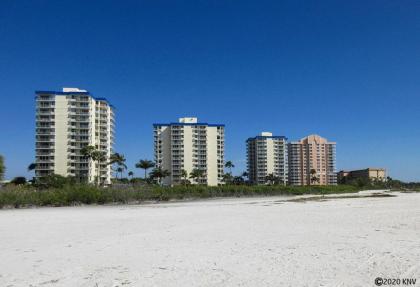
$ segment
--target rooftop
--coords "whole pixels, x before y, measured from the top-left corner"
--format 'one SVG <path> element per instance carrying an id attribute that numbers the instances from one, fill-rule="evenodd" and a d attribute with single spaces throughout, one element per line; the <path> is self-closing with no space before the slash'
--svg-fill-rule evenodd
<path id="1" fill-rule="evenodd" d="M 203 122 L 198 122 L 198 118 L 194 117 L 182 117 L 184 118 L 179 118 L 178 122 L 164 123 L 154 123 L 153 125 L 154 127 L 161 126 L 200 126 L 219 127 L 223 127 L 226 125 L 222 124 L 211 124 Z"/>
<path id="2" fill-rule="evenodd" d="M 259 136 L 248 138 L 247 141 L 259 139 L 266 139 L 270 138 L 275 139 L 282 139 L 286 140 L 288 139 L 284 136 L 272 136 L 274 135 L 270 132 L 261 132 Z"/>
<path id="3" fill-rule="evenodd" d="M 62 91 L 53 91 L 39 90 L 35 91 L 35 94 L 38 95 L 44 94 L 45 95 L 55 95 L 53 96 L 60 95 L 84 95 L 91 96 L 94 100 L 99 101 L 103 101 L 108 103 L 111 108 L 115 109 L 115 107 L 105 98 L 101 97 L 97 98 L 92 95 L 89 91 L 82 89 L 70 87 L 64 87 L 63 86 Z"/>

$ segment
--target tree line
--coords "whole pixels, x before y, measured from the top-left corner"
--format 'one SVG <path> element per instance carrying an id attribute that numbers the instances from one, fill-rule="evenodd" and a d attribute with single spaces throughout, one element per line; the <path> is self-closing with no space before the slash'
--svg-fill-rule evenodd
<path id="1" fill-rule="evenodd" d="M 134 178 L 134 171 L 128 170 L 126 163 L 126 159 L 123 154 L 115 152 L 108 157 L 106 153 L 93 146 L 87 146 L 81 149 L 81 154 L 86 159 L 92 160 L 97 166 L 94 183 L 98 186 L 102 185 L 100 178 L 101 166 L 105 165 L 110 166 L 114 174 L 113 183 L 134 183 L 139 182 L 147 184 L 161 184 L 163 179 L 171 175 L 170 171 L 156 165 L 153 161 L 146 159 L 140 159 L 133 167 L 144 170 L 144 174 L 143 178 Z M 361 188 L 383 188 L 406 189 L 420 189 L 420 183 L 416 182 L 406 183 L 389 177 L 384 181 L 378 181 L 366 179 L 359 179 L 338 183 L 341 184 L 352 185 Z M 250 186 L 249 174 L 244 172 L 236 176 L 233 175 L 232 170 L 235 166 L 232 161 L 226 161 L 224 165 L 228 172 L 223 173 L 222 180 L 225 184 L 238 185 L 246 184 Z M 206 170 L 196 168 L 189 173 L 185 170 L 181 170 L 180 176 L 181 180 L 180 185 L 189 185 L 193 183 L 205 183 L 206 174 Z M 53 175 L 40 179 L 39 185 L 60 185 L 64 181 L 63 177 L 57 175 Z M 270 185 L 287 185 L 282 179 L 274 174 L 268 174 L 265 178 L 265 184 Z M 311 185 L 317 185 L 320 181 L 315 169 L 310 169 L 310 181 Z M 4 177 L 6 169 L 4 156 L 0 155 L 0 181 L 4 180 Z M 26 183 L 26 177 L 15 177 L 11 182 L 18 185 Z M 28 172 L 36 169 L 36 163 L 30 163 L 27 168 Z M 68 177 L 68 182 L 77 182 L 75 178 Z M 124 171 L 128 171 L 128 178 L 123 177 Z M 37 183 L 34 179 L 32 183 Z"/>

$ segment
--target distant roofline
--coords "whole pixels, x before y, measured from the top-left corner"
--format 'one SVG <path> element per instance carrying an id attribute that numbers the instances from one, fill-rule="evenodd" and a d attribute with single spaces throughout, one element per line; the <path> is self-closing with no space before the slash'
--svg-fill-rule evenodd
<path id="1" fill-rule="evenodd" d="M 268 139 L 266 138 L 281 139 L 288 140 L 288 138 L 284 136 L 265 136 L 259 135 L 257 136 L 248 138 L 247 141 L 259 139 Z"/>
<path id="2" fill-rule="evenodd" d="M 162 126 L 201 126 L 218 127 L 225 127 L 225 124 L 218 124 L 200 123 L 184 123 L 176 122 L 172 122 L 170 123 L 155 123 L 154 122 L 153 127 Z"/>
<path id="3" fill-rule="evenodd" d="M 386 168 L 381 168 L 369 167 L 367 168 L 358 169 L 350 170 L 341 170 L 338 172 L 350 172 L 348 173 L 353 172 L 362 171 L 375 170 L 386 171 Z"/>
<path id="4" fill-rule="evenodd" d="M 37 94 L 42 94 L 59 95 L 67 95 L 80 94 L 91 95 L 90 92 L 78 91 L 67 92 L 59 91 L 48 91 L 38 90 L 34 92 Z"/>
<path id="5" fill-rule="evenodd" d="M 302 144 L 302 142 L 300 141 L 293 141 L 289 142 L 289 144 Z M 324 144 L 332 144 L 336 145 L 338 143 L 336 142 L 332 142 L 328 141 Z"/>
<path id="6" fill-rule="evenodd" d="M 87 92 L 81 91 L 64 92 L 62 91 L 50 91 L 36 90 L 35 93 L 37 95 L 43 94 L 54 95 L 86 95 L 90 96 L 95 100 L 100 101 L 104 101 L 108 103 L 108 105 L 114 109 L 116 108 L 105 98 L 101 97 L 95 98 L 90 92 L 86 91 Z"/>

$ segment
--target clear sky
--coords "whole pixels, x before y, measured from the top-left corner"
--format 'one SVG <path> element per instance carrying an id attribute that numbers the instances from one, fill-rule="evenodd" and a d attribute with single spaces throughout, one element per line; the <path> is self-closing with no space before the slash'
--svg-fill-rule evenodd
<path id="1" fill-rule="evenodd" d="M 314 132 L 337 143 L 337 169 L 372 167 L 386 167 L 392 177 L 404 180 L 420 180 L 420 4 L 418 0 L 289 1 L 229 1 L 192 1 L 42 1 L 1 0 L 0 5 L 0 152 L 6 159 L 8 178 L 20 175 L 30 176 L 25 169 L 34 159 L 34 90 L 59 90 L 63 87 L 77 87 L 88 90 L 95 96 L 108 98 L 116 108 L 116 150 L 127 157 L 129 169 L 141 175 L 133 166 L 137 160 L 145 158 L 153 159 L 152 123 L 157 122 L 172 122 L 183 116 L 197 116 L 203 122 L 226 124 L 226 160 L 232 160 L 236 165 L 235 174 L 245 170 L 245 139 L 266 130 L 296 140 Z"/>

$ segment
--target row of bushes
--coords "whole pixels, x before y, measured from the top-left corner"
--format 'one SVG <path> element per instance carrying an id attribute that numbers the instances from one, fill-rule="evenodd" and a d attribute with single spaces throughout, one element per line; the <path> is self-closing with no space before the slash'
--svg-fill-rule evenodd
<path id="1" fill-rule="evenodd" d="M 356 192 L 360 189 L 354 186 L 339 185 L 337 186 L 305 186 L 301 187 L 293 186 L 246 186 L 228 185 L 215 187 L 199 186 L 178 186 L 174 187 L 148 186 L 144 186 L 121 188 L 116 188 L 110 187 L 106 188 L 85 184 L 77 184 L 71 185 L 67 184 L 58 188 L 43 188 L 28 186 L 7 186 L 0 190 L 0 208 L 7 207 L 48 206 L 67 206 L 83 204 L 129 203 L 136 203 L 146 201 L 167 201 L 173 199 L 192 199 L 201 198 L 224 197 L 259 196 L 284 195 L 323 194 Z"/>

